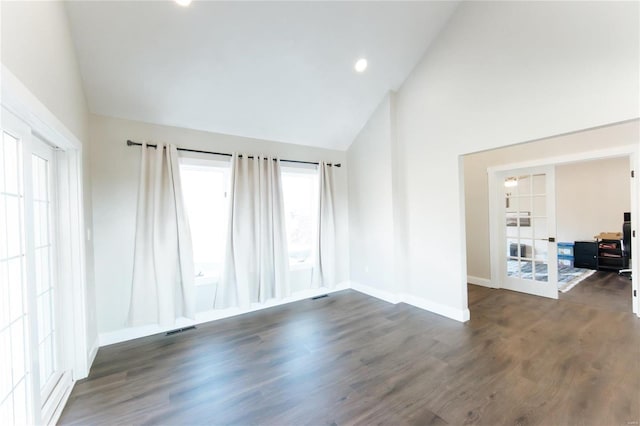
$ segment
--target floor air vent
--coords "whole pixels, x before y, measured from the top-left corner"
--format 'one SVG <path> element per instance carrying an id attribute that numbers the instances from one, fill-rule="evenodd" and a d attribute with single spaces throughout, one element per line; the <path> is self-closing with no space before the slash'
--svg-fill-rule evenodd
<path id="1" fill-rule="evenodd" d="M 194 326 L 188 326 L 190 327 L 186 327 L 173 330 L 166 332 L 166 336 L 174 335 L 175 334 L 190 330 L 196 329 L 196 327 Z"/>
<path id="2" fill-rule="evenodd" d="M 326 294 L 317 296 L 311 298 L 311 300 L 315 300 L 328 297 L 328 294 Z"/>

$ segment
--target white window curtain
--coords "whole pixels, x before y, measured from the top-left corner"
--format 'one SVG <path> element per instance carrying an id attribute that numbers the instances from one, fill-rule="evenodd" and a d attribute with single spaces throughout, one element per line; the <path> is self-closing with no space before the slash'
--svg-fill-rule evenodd
<path id="1" fill-rule="evenodd" d="M 334 201 L 334 167 L 322 161 L 319 165 L 319 201 L 318 228 L 316 236 L 316 246 L 314 252 L 315 257 L 312 278 L 312 287 L 316 288 L 321 287 L 326 287 L 333 288 L 336 284 L 336 249 L 335 237 L 336 229 L 335 224 Z"/>
<path id="2" fill-rule="evenodd" d="M 128 322 L 131 326 L 150 324 L 158 324 L 162 326 L 170 326 L 175 324 L 175 319 L 182 316 L 194 319 L 195 302 L 194 272 L 191 240 L 188 222 L 184 207 L 180 178 L 177 148 L 173 145 L 158 144 L 153 152 L 143 142 L 141 157 L 136 224 L 133 277 Z"/>
<path id="3" fill-rule="evenodd" d="M 248 308 L 251 303 L 264 302 L 270 299 L 280 299 L 290 294 L 288 267 L 288 256 L 281 177 L 280 161 L 269 157 L 256 156 L 251 158 L 245 155 L 233 154 L 232 161 L 229 225 L 225 263 L 222 279 L 216 290 L 214 308 L 240 307 Z"/>

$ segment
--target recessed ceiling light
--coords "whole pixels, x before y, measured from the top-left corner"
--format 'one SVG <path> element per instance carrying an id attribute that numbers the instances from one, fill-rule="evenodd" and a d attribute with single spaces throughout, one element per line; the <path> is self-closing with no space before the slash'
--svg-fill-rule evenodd
<path id="1" fill-rule="evenodd" d="M 366 59 L 364 58 L 362 58 L 357 60 L 354 66 L 354 68 L 357 72 L 361 73 L 365 71 L 367 67 L 368 64 Z"/>
<path id="2" fill-rule="evenodd" d="M 173 0 L 179 5 L 185 7 L 189 6 L 191 4 L 192 0 Z"/>

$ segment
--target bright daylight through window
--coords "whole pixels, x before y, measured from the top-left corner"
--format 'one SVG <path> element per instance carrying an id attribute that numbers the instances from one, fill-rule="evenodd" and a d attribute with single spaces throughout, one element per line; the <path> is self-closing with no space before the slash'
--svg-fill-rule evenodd
<path id="1" fill-rule="evenodd" d="M 282 179 L 285 215 L 285 225 L 286 225 L 290 267 L 295 268 L 302 265 L 310 265 L 312 261 L 313 244 L 317 230 L 318 216 L 318 174 L 316 169 L 282 167 Z"/>
<path id="2" fill-rule="evenodd" d="M 221 276 L 225 255 L 228 220 L 228 199 L 227 194 L 229 182 L 229 166 L 223 163 L 189 159 L 181 159 L 181 177 L 185 206 L 190 226 L 196 278 L 196 284 L 204 284 L 218 281 Z"/>

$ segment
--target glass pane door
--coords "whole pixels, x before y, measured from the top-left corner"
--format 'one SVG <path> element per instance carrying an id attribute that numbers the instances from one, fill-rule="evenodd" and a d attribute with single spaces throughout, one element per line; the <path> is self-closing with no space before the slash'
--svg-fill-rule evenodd
<path id="1" fill-rule="evenodd" d="M 26 274 L 26 259 L 27 251 L 24 230 L 24 196 L 22 176 L 22 144 L 18 136 L 3 130 L 0 148 L 0 363 L 0 425 L 26 424 L 30 422 L 28 413 L 30 360 L 29 356 L 26 296 L 27 283 Z"/>
<path id="2" fill-rule="evenodd" d="M 59 378 L 57 364 L 58 358 L 57 349 L 58 345 L 56 331 L 56 291 L 53 267 L 55 263 L 53 258 L 54 254 L 53 234 L 51 227 L 53 210 L 52 205 L 53 196 L 52 173 L 52 149 L 43 143 L 34 140 L 31 158 L 31 169 L 32 173 L 31 186 L 31 198 L 33 209 L 33 221 L 36 301 L 39 368 L 39 378 L 41 399 L 44 403 Z"/>
<path id="3" fill-rule="evenodd" d="M 3 109 L 1 119 L 0 160 L 0 425 L 49 423 L 64 392 L 71 384 L 69 367 L 62 364 L 60 355 L 62 335 L 58 318 L 60 309 L 55 267 L 55 225 L 56 197 L 54 181 L 55 169 L 53 148 L 38 139 L 22 121 Z"/>
<path id="4" fill-rule="evenodd" d="M 503 174 L 499 180 L 499 190 L 502 195 L 503 205 L 502 213 L 503 245 L 503 279 L 504 287 L 515 290 L 543 296 L 557 298 L 557 278 L 556 249 L 554 240 L 555 230 L 555 197 L 553 169 L 542 168 L 538 169 L 520 170 Z"/>

